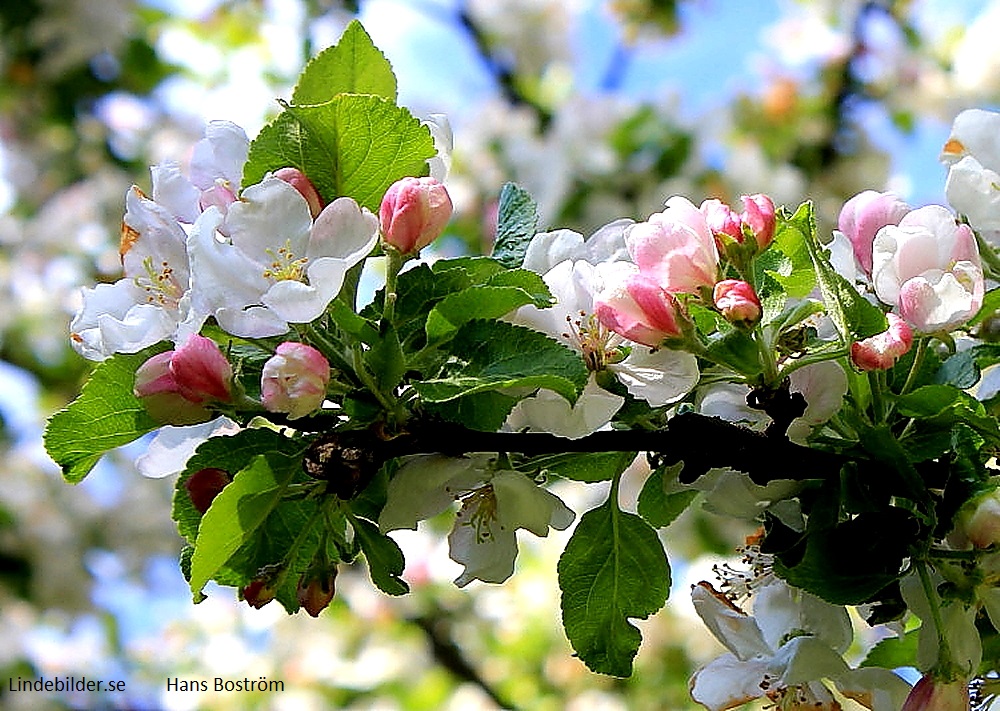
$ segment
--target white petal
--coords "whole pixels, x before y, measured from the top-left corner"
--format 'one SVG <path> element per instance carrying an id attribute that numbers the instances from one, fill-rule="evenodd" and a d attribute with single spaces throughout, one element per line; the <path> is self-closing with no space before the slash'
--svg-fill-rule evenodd
<path id="1" fill-rule="evenodd" d="M 948 202 L 958 212 L 966 216 L 973 227 L 979 230 L 996 230 L 1000 228 L 1000 175 L 986 168 L 974 157 L 967 156 L 951 167 L 948 173 L 945 190 Z"/>
<path id="2" fill-rule="evenodd" d="M 890 670 L 874 667 L 852 669 L 841 677 L 834 679 L 838 689 L 842 694 L 862 704 L 873 711 L 896 711 L 902 707 L 912 687 Z"/>
<path id="3" fill-rule="evenodd" d="M 507 418 L 505 428 L 516 431 L 522 430 L 547 432 L 571 439 L 583 437 L 605 426 L 624 403 L 624 399 L 599 387 L 592 376 L 576 403 L 572 406 L 560 395 L 552 391 L 543 389 L 533 396 L 519 401 Z"/>
<path id="4" fill-rule="evenodd" d="M 772 672 L 779 676 L 783 683 L 791 686 L 804 684 L 826 678 L 836 678 L 845 675 L 849 668 L 841 656 L 816 637 L 810 636 L 801 636 L 793 639 L 782 647 L 772 660 Z"/>
<path id="5" fill-rule="evenodd" d="M 513 574 L 515 561 L 518 551 L 514 529 L 505 528 L 496 520 L 478 522 L 474 520 L 478 510 L 475 505 L 463 507 L 456 519 L 455 525 L 448 537 L 450 556 L 453 560 L 465 566 L 465 570 L 454 582 L 459 587 L 463 587 L 473 580 L 478 579 L 485 582 L 502 583 Z"/>
<path id="6" fill-rule="evenodd" d="M 187 235 L 175 218 L 167 209 L 144 197 L 134 187 L 126 194 L 126 211 L 123 221 L 127 226 L 139 233 L 138 239 L 128 245 L 123 257 L 124 274 L 129 277 L 148 277 L 147 265 L 158 273 L 164 265 L 170 267 L 173 279 L 179 288 L 186 291 L 188 287 L 188 259 L 185 248 Z"/>
<path id="7" fill-rule="evenodd" d="M 245 132 L 241 127 L 231 122 L 218 120 L 209 122 L 205 130 L 205 137 L 196 144 L 193 150 L 190 169 L 192 183 L 201 189 L 208 189 L 220 178 L 229 182 L 234 192 L 241 186 L 243 168 L 248 156 L 249 142 Z"/>
<path id="8" fill-rule="evenodd" d="M 131 279 L 123 279 L 113 284 L 99 284 L 95 287 L 83 289 L 83 305 L 70 324 L 71 344 L 84 357 L 91 360 L 101 360 L 115 353 L 134 353 L 146 347 L 170 338 L 174 335 L 177 325 L 176 315 L 158 306 L 136 302 L 141 296 L 141 291 L 137 289 Z"/>
<path id="9" fill-rule="evenodd" d="M 342 284 L 345 270 L 339 269 L 334 271 L 336 278 L 329 280 L 313 277 L 313 273 L 322 274 L 328 269 L 310 269 L 310 285 L 294 280 L 282 280 L 275 283 L 261 296 L 261 302 L 284 321 L 295 323 L 308 323 L 319 317 L 339 291 Z M 329 262 L 335 260 L 324 260 Z"/>
<path id="10" fill-rule="evenodd" d="M 161 478 L 179 473 L 184 470 L 188 460 L 201 443 L 212 437 L 233 435 L 241 429 L 234 421 L 226 417 L 218 417 L 208 422 L 187 426 L 162 426 L 147 447 L 146 452 L 138 457 L 135 463 L 140 474 L 152 478 Z"/>
<path id="11" fill-rule="evenodd" d="M 168 210 L 178 219 L 189 224 L 194 223 L 201 211 L 199 201 L 201 192 L 182 173 L 180 167 L 176 162 L 168 161 L 150 168 L 152 183 L 152 197 L 154 201 Z"/>
<path id="12" fill-rule="evenodd" d="M 571 260 L 584 243 L 584 238 L 580 233 L 567 229 L 560 229 L 554 231 L 536 234 L 529 243 L 526 249 L 522 267 L 540 274 L 544 274 L 563 261 Z"/>
<path id="13" fill-rule="evenodd" d="M 336 199 L 324 208 L 313 224 L 306 253 L 310 261 L 323 257 L 333 257 L 344 260 L 348 267 L 355 265 L 370 253 L 378 237 L 378 219 L 369 210 L 360 208 L 354 200 L 346 197 Z"/>
<path id="14" fill-rule="evenodd" d="M 525 528 L 541 538 L 547 536 L 549 525 L 562 531 L 571 524 L 576 515 L 558 497 L 537 485 L 525 475 L 519 472 L 507 471 L 500 471 L 493 476 L 490 482 L 493 486 L 497 507 L 497 518 L 507 529 Z"/>
<path id="15" fill-rule="evenodd" d="M 632 395 L 644 400 L 655 408 L 676 401 L 688 393 L 698 382 L 700 374 L 695 356 L 686 352 L 667 349 L 653 350 L 641 345 L 636 344 L 629 355 L 620 363 L 609 366 Z"/>
<path id="16" fill-rule="evenodd" d="M 756 657 L 769 657 L 773 655 L 773 650 L 766 642 L 755 619 L 739 610 L 726 600 L 707 583 L 703 582 L 692 587 L 692 600 L 695 610 L 712 633 L 728 650 L 742 660 L 747 660 Z"/>
<path id="17" fill-rule="evenodd" d="M 826 602 L 815 596 L 790 586 L 781 580 L 776 579 L 759 589 L 754 599 L 753 610 L 754 616 L 768 644 L 775 649 L 782 645 L 788 633 L 809 633 L 840 653 L 844 652 L 853 640 L 853 629 L 845 607 Z"/>
<path id="18" fill-rule="evenodd" d="M 696 672 L 690 682 L 690 692 L 693 699 L 711 711 L 725 711 L 736 708 L 754 699 L 762 697 L 763 692 L 760 685 L 768 669 L 766 659 L 760 658 L 747 661 L 741 661 L 731 654 L 724 654 Z"/>
<path id="19" fill-rule="evenodd" d="M 379 517 L 379 527 L 384 532 L 405 528 L 416 529 L 418 521 L 426 519 L 444 511 L 452 504 L 461 489 L 476 484 L 483 476 L 482 469 L 486 463 L 482 456 L 458 458 L 435 454 L 431 455 L 417 455 L 407 458 L 388 484 L 386 503 Z"/>
<path id="20" fill-rule="evenodd" d="M 269 176 L 260 183 L 250 186 L 243 191 L 240 199 L 230 206 L 226 218 L 226 224 L 234 246 L 259 264 L 269 264 L 276 259 L 278 249 L 289 249 L 288 259 L 298 259 L 306 257 L 312 220 L 308 204 L 299 192 L 288 183 L 280 179 Z"/>
<path id="21" fill-rule="evenodd" d="M 711 469 L 706 475 L 701 477 L 693 484 L 694 488 L 706 492 L 704 505 L 705 509 L 720 515 L 752 521 L 757 519 L 764 511 L 777 502 L 785 500 L 795 495 L 801 488 L 801 482 L 789 480 L 774 480 L 763 486 L 755 484 L 746 473 L 727 469 Z"/>

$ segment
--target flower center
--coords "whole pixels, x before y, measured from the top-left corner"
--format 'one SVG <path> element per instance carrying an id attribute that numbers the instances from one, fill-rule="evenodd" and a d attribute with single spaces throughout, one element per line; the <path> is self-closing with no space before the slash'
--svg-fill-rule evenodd
<path id="1" fill-rule="evenodd" d="M 827 693 L 825 700 L 818 697 L 811 685 L 801 685 L 789 686 L 780 684 L 779 679 L 766 673 L 760 683 L 760 688 L 770 703 L 762 707 L 768 711 L 842 711 L 841 705 Z"/>
<path id="2" fill-rule="evenodd" d="M 712 571 L 720 581 L 721 592 L 736 605 L 750 599 L 756 590 L 773 579 L 773 556 L 760 551 L 759 543 L 749 542 L 745 546 L 737 548 L 737 552 L 742 554 L 741 563 L 746 566 L 745 570 L 739 569 L 728 563 L 713 565 Z"/>
<path id="3" fill-rule="evenodd" d="M 265 252 L 273 259 L 262 275 L 266 278 L 278 281 L 285 280 L 304 281 L 305 267 L 308 262 L 308 257 L 297 258 L 291 248 L 290 240 L 286 240 L 285 245 L 276 250 L 266 249 Z"/>
<path id="4" fill-rule="evenodd" d="M 177 281 L 173 269 L 167 261 L 162 261 L 158 269 L 154 266 L 152 257 L 146 257 L 142 262 L 142 266 L 145 273 L 134 278 L 135 285 L 145 291 L 147 303 L 157 304 L 163 307 L 176 308 L 184 292 L 184 288 Z"/>
<path id="5" fill-rule="evenodd" d="M 461 497 L 463 508 L 475 508 L 466 525 L 472 526 L 475 530 L 478 543 L 484 543 L 492 540 L 493 536 L 491 525 L 497 519 L 496 499 L 492 485 L 487 484 L 465 494 Z"/>
<path id="6" fill-rule="evenodd" d="M 606 366 L 620 361 L 624 356 L 618 348 L 622 340 L 620 336 L 607 328 L 592 314 L 580 310 L 579 317 L 575 319 L 568 315 L 565 317 L 570 331 L 561 334 L 563 338 L 582 351 L 584 361 L 588 369 L 593 372 L 604 370 Z"/>

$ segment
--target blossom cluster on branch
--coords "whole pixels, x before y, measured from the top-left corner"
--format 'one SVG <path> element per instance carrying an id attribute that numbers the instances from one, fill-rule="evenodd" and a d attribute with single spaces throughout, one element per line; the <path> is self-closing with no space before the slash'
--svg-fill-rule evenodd
<path id="1" fill-rule="evenodd" d="M 933 709 L 976 681 L 976 693 L 986 698 L 1000 620 L 998 475 L 992 464 L 1000 439 L 994 372 L 1000 352 L 988 338 L 997 307 L 996 272 L 997 113 L 962 112 L 943 151 L 952 206 L 911 207 L 890 193 L 865 191 L 845 203 L 833 235 L 819 235 L 810 202 L 788 210 L 761 193 L 743 196 L 739 205 L 674 196 L 646 219 L 619 218 L 586 237 L 570 230 L 539 231 L 537 206 L 526 191 L 509 183 L 500 194 L 492 256 L 426 260 L 419 253 L 446 230 L 453 208 L 447 185 L 448 123 L 422 123 L 396 102 L 395 76 L 360 24 L 350 24 L 340 41 L 309 62 L 283 111 L 251 142 L 235 124 L 212 122 L 186 166 L 166 162 L 152 168 L 152 194 L 128 190 L 121 242 L 122 279 L 86 290 L 70 332 L 75 349 L 99 363 L 76 401 L 50 419 L 45 443 L 69 482 L 81 481 L 106 451 L 158 429 L 141 466 L 150 475 L 178 474 L 173 514 L 186 544 L 180 564 L 197 601 L 209 580 L 235 588 L 248 604 L 319 614 L 334 598 L 339 567 L 364 559 L 374 585 L 391 596 L 408 592 L 402 552 L 389 533 L 457 508 L 448 541 L 452 558 L 464 567 L 455 584 L 505 582 L 515 571 L 519 528 L 540 536 L 576 525 L 556 570 L 565 632 L 578 656 L 593 671 L 627 677 L 642 637 L 629 618 L 647 618 L 667 602 L 671 569 L 659 533 L 696 500 L 761 526 L 747 544 L 749 570 L 694 586 L 694 609 L 729 652 L 694 674 L 690 693 L 706 709 L 729 709 L 761 696 L 783 708 L 837 708 L 841 696 L 873 709 Z M 853 668 L 844 658 L 854 636 L 845 606 L 859 606 L 868 624 L 899 632 Z M 556 479 L 611 483 L 607 501 L 586 512 L 574 512 L 547 486 Z M 640 451 L 651 468 L 634 513 L 620 508 L 618 486 Z M 358 297 L 362 277 L 378 268 L 385 279 L 369 304 Z M 892 669 L 915 665 L 925 676 L 912 690 Z"/>

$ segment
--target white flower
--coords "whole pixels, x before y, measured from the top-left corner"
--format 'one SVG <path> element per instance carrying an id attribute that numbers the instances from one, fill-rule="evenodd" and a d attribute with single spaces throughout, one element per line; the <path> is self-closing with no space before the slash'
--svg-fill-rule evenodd
<path id="1" fill-rule="evenodd" d="M 149 444 L 145 452 L 136 459 L 136 467 L 141 475 L 151 478 L 162 478 L 182 472 L 186 466 L 187 462 L 200 444 L 212 437 L 233 435 L 240 431 L 239 425 L 227 417 L 221 416 L 207 422 L 185 426 L 164 426 L 159 429 Z"/>
<path id="2" fill-rule="evenodd" d="M 180 225 L 167 210 L 133 187 L 126 194 L 126 213 L 123 220 L 121 249 L 124 277 L 113 284 L 102 284 L 83 290 L 83 305 L 70 324 L 71 341 L 75 349 L 88 359 L 101 360 L 115 353 L 133 353 L 163 340 L 172 339 L 180 341 L 199 330 L 206 315 L 191 308 L 189 261 L 185 246 L 186 234 Z"/>
<path id="3" fill-rule="evenodd" d="M 318 318 L 340 290 L 347 271 L 369 254 L 378 237 L 378 218 L 349 198 L 338 198 L 326 206 L 313 222 L 306 199 L 287 182 L 270 176 L 257 185 L 247 187 L 225 216 L 228 239 L 218 237 L 224 217 L 216 207 L 210 207 L 195 221 L 188 244 L 191 260 L 193 299 L 198 309 L 214 316 L 224 330 L 240 337 L 267 337 L 285 333 L 289 323 L 306 323 Z"/>
<path id="4" fill-rule="evenodd" d="M 733 709 L 756 698 L 764 698 L 782 708 L 804 708 L 829 711 L 841 708 L 822 679 L 829 679 L 841 693 L 876 711 L 894 711 L 900 708 L 910 687 L 892 672 L 882 669 L 850 669 L 842 657 L 854 637 L 847 611 L 775 579 L 756 589 L 752 616 L 746 614 L 705 581 L 692 587 L 692 598 L 695 609 L 711 632 L 729 651 L 694 673 L 690 683 L 692 697 L 711 711 Z"/>
<path id="5" fill-rule="evenodd" d="M 1000 114 L 978 109 L 963 111 L 955 118 L 950 135 L 941 154 L 941 159 L 949 168 L 945 191 L 949 203 L 961 214 L 965 215 L 974 228 L 981 230 L 1000 230 L 1000 137 Z"/>
<path id="6" fill-rule="evenodd" d="M 529 245 L 525 263 L 540 268 L 559 256 L 587 253 L 598 264 L 582 259 L 564 259 L 547 270 L 542 277 L 556 300 L 552 308 L 540 309 L 530 305 L 519 308 L 508 320 L 545 333 L 579 352 L 592 374 L 587 386 L 574 406 L 556 403 L 555 395 L 544 391 L 520 401 L 509 417 L 507 426 L 512 429 L 540 430 L 571 438 L 582 437 L 606 425 L 624 403 L 624 399 L 599 387 L 594 374 L 604 370 L 612 372 L 631 394 L 657 407 L 679 400 L 698 382 L 697 359 L 689 353 L 664 349 L 654 350 L 639 344 L 631 344 L 602 325 L 594 315 L 594 296 L 600 291 L 606 274 L 615 268 L 615 257 L 624 251 L 623 225 L 621 221 L 604 227 L 585 243 L 579 235 L 567 231 L 537 235 Z M 627 357 L 620 356 L 631 346 Z"/>
<path id="7" fill-rule="evenodd" d="M 207 206 L 213 204 L 218 205 L 231 203 L 239 191 L 244 165 L 248 156 L 249 142 L 243 128 L 227 121 L 212 121 L 206 126 L 205 135 L 193 148 L 188 174 L 184 174 L 179 164 L 173 161 L 167 161 L 151 168 L 153 200 L 166 208 L 179 220 L 189 224 L 193 223 Z"/>
<path id="8" fill-rule="evenodd" d="M 461 501 L 461 508 L 448 538 L 451 558 L 466 568 L 454 582 L 461 587 L 476 579 L 500 584 L 512 575 L 517 554 L 516 530 L 522 528 L 544 538 L 550 527 L 563 530 L 571 524 L 576 516 L 558 497 L 542 488 L 524 474 L 508 470 L 492 471 L 492 461 L 483 454 L 458 459 L 435 455 L 417 455 L 407 459 L 389 483 L 386 504 L 379 518 L 380 529 L 384 532 L 405 528 L 415 529 L 418 521 L 441 513 L 455 501 Z"/>

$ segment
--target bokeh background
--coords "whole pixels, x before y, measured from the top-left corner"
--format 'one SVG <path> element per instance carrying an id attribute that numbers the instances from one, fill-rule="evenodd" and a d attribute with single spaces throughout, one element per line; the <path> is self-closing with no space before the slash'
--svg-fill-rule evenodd
<path id="1" fill-rule="evenodd" d="M 22 0 L 0 3 L 0 704 L 3 708 L 254 709 L 688 709 L 687 677 L 719 651 L 691 613 L 686 591 L 732 553 L 747 531 L 696 506 L 663 533 L 675 571 L 669 607 L 641 625 L 645 638 L 632 679 L 619 680 L 591 675 L 572 655 L 560 629 L 555 564 L 568 534 L 523 543 L 516 576 L 504 586 L 476 584 L 457 591 L 441 527 L 401 536 L 413 594 L 389 600 L 372 589 L 364 572 L 343 571 L 336 601 L 320 619 L 288 616 L 275 604 L 256 612 L 219 588 L 196 607 L 176 565 L 180 542 L 169 516 L 173 481 L 140 478 L 133 465 L 143 443 L 112 454 L 79 486 L 66 485 L 40 445 L 44 418 L 75 395 L 89 368 L 68 346 L 67 327 L 82 285 L 119 278 L 118 236 L 125 192 L 131 184 L 149 187 L 148 165 L 167 158 L 184 159 L 208 119 L 235 120 L 253 136 L 276 110 L 308 58 L 335 41 L 348 21 L 358 16 L 396 68 L 402 102 L 419 115 L 447 113 L 456 137 L 449 188 L 456 204 L 455 221 L 436 249 L 440 255 L 488 251 L 499 187 L 512 179 L 537 197 L 544 225 L 588 232 L 617 217 L 645 218 L 673 194 L 736 200 L 741 193 L 765 192 L 791 208 L 810 197 L 828 233 L 844 200 L 862 189 L 893 189 L 915 205 L 943 201 L 944 170 L 937 161 L 952 118 L 962 108 L 1000 105 L 1000 2 L 985 0 L 374 0 L 353 2 L 330 0 Z M 41 675 L 125 679 L 127 692 L 114 695 L 11 693 L 6 680 Z M 209 679 L 216 677 L 282 680 L 280 693 L 167 692 L 167 678 Z M 603 492 L 581 484 L 560 492 L 578 512 L 601 500 Z M 644 474 L 638 469 L 627 481 L 635 492 Z"/>

